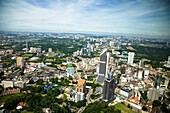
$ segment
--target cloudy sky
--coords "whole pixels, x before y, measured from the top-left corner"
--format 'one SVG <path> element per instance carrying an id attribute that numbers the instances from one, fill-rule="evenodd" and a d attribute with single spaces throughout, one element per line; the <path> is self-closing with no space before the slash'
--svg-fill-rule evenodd
<path id="1" fill-rule="evenodd" d="M 169 0 L 0 0 L 0 30 L 7 31 L 30 31 L 63 32 L 88 32 L 121 33 L 149 34 L 164 35 L 170 35 L 170 4 Z"/>

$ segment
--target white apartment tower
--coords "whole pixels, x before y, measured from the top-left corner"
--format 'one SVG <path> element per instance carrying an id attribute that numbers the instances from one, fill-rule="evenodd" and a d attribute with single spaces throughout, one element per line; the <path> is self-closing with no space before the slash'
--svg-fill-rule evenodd
<path id="1" fill-rule="evenodd" d="M 133 63 L 135 53 L 133 52 L 129 52 L 128 55 L 128 60 L 127 64 L 132 65 Z"/>

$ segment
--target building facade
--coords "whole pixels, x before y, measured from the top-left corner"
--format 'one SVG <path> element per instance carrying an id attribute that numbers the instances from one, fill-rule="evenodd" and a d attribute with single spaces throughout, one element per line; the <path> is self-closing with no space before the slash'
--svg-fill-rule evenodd
<path id="1" fill-rule="evenodd" d="M 133 52 L 129 52 L 128 55 L 128 60 L 127 64 L 130 65 L 134 64 L 133 63 L 135 53 Z"/>
<path id="2" fill-rule="evenodd" d="M 112 75 L 109 76 L 111 77 L 106 78 L 104 82 L 103 93 L 103 100 L 105 101 L 109 101 L 113 99 L 115 86 L 115 81 L 112 77 Z"/>
<path id="3" fill-rule="evenodd" d="M 24 67 L 24 61 L 23 57 L 18 56 L 16 60 L 17 66 L 21 68 Z"/>
<path id="4" fill-rule="evenodd" d="M 100 55 L 100 61 L 99 68 L 99 72 L 98 76 L 96 80 L 96 82 L 103 84 L 104 84 L 104 81 L 107 74 L 108 66 L 109 57 L 109 53 L 107 53 L 107 49 L 105 49 Z"/>

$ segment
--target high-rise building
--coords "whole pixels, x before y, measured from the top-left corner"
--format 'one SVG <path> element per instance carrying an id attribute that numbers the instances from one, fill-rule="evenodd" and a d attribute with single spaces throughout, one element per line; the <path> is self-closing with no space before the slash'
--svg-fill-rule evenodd
<path id="1" fill-rule="evenodd" d="M 140 81 L 143 77 L 143 71 L 144 70 L 140 69 L 138 71 L 138 79 L 140 79 Z"/>
<path id="2" fill-rule="evenodd" d="M 144 79 L 147 80 L 149 75 L 149 70 L 145 70 L 144 73 Z"/>
<path id="3" fill-rule="evenodd" d="M 24 66 L 24 62 L 23 57 L 18 56 L 16 60 L 17 66 L 21 68 Z"/>
<path id="4" fill-rule="evenodd" d="M 128 55 L 128 63 L 126 64 L 132 65 L 133 63 L 135 53 L 133 52 L 129 52 Z"/>
<path id="5" fill-rule="evenodd" d="M 84 93 L 78 92 L 75 94 L 75 102 L 77 102 L 81 100 L 84 100 Z"/>
<path id="6" fill-rule="evenodd" d="M 115 81 L 112 76 L 111 73 L 110 76 L 109 74 L 107 78 L 106 78 L 104 82 L 103 93 L 103 100 L 105 101 L 109 101 L 113 99 L 114 90 L 115 86 Z"/>
<path id="7" fill-rule="evenodd" d="M 154 85 L 154 88 L 159 88 L 161 83 L 162 77 L 162 75 L 158 75 L 157 73 Z"/>
<path id="8" fill-rule="evenodd" d="M 149 89 L 148 96 L 147 94 L 148 99 L 152 101 L 160 99 L 159 98 L 160 93 L 159 89 L 151 88 L 153 89 Z"/>
<path id="9" fill-rule="evenodd" d="M 107 53 L 107 49 L 103 50 L 103 51 L 100 55 L 100 61 L 99 68 L 99 72 L 96 82 L 98 82 L 102 84 L 104 83 L 105 78 L 107 74 L 108 65 L 109 57 L 109 53 Z"/>
<path id="10" fill-rule="evenodd" d="M 75 102 L 81 101 L 79 100 L 84 100 L 84 94 L 86 91 L 86 81 L 83 79 L 81 79 L 79 80 L 78 81 L 76 89 L 75 100 Z"/>

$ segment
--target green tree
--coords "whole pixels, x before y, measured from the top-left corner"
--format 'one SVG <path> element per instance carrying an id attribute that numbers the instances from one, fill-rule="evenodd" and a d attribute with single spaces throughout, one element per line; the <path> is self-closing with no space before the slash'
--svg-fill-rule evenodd
<path id="1" fill-rule="evenodd" d="M 95 103 L 90 103 L 85 109 L 82 113 L 121 113 L 121 111 L 119 110 L 115 110 L 115 108 L 113 106 L 111 107 L 108 106 L 108 103 L 100 102 L 93 102 Z"/>
<path id="2" fill-rule="evenodd" d="M 0 85 L 0 95 L 1 95 L 4 89 L 4 87 Z"/>
<path id="3" fill-rule="evenodd" d="M 58 96 L 59 94 L 60 96 L 60 92 L 61 93 L 59 88 L 55 88 L 54 90 L 54 94 Z"/>
<path id="4" fill-rule="evenodd" d="M 59 83 L 58 82 L 58 78 L 51 78 L 50 81 L 51 82 L 55 84 Z"/>
<path id="5" fill-rule="evenodd" d="M 82 101 L 78 101 L 76 104 L 77 107 L 80 108 L 84 106 L 86 106 L 86 100 L 80 100 Z"/>
<path id="6" fill-rule="evenodd" d="M 11 96 L 13 97 L 7 100 L 6 101 L 4 105 L 4 108 L 8 110 L 12 110 L 16 108 L 18 103 L 21 102 L 25 101 L 23 100 L 25 99 L 21 96 Z"/>
<path id="7" fill-rule="evenodd" d="M 152 106 L 153 108 L 161 105 L 161 102 L 158 100 L 154 100 L 152 104 Z"/>
<path id="8" fill-rule="evenodd" d="M 144 107 L 143 105 L 142 110 L 144 111 L 148 111 L 148 110 L 145 105 Z"/>
<path id="9" fill-rule="evenodd" d="M 28 81 L 30 82 L 27 84 L 34 84 L 35 83 L 32 79 Z"/>
<path id="10" fill-rule="evenodd" d="M 38 85 L 42 85 L 43 84 L 43 80 L 41 79 L 40 79 L 36 81 L 37 86 Z"/>
<path id="11" fill-rule="evenodd" d="M 163 113 L 167 113 L 170 112 L 170 110 L 167 109 L 167 106 L 165 102 L 164 101 L 160 108 Z"/>

